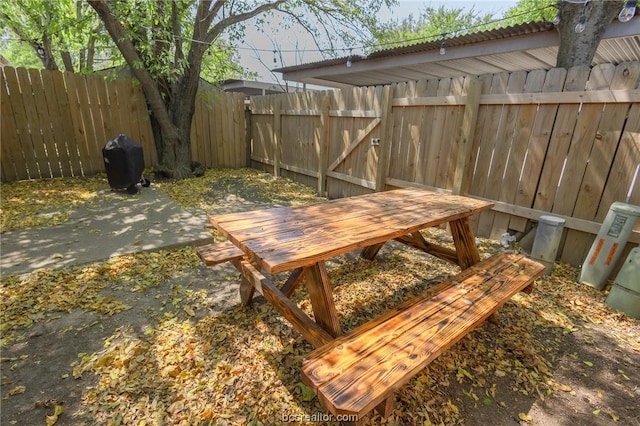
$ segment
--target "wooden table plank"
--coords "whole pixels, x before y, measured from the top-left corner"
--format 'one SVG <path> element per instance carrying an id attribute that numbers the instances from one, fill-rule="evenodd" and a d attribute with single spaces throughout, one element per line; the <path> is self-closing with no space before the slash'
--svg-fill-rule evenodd
<path id="1" fill-rule="evenodd" d="M 370 214 L 388 206 L 405 205 L 412 204 L 407 201 L 416 198 L 426 201 L 426 197 L 434 197 L 435 193 L 418 194 L 414 191 L 397 190 L 363 196 L 346 198 L 320 203 L 291 207 L 281 207 L 270 209 L 213 216 L 210 220 L 214 226 L 220 226 L 230 233 L 241 235 L 252 230 L 263 233 L 268 232 L 272 229 L 282 230 L 295 229 L 302 224 L 312 225 L 324 223 L 335 215 L 349 214 L 350 218 L 365 214 Z"/>
<path id="2" fill-rule="evenodd" d="M 342 215 L 347 214 L 351 217 L 355 217 L 361 214 L 371 214 L 381 209 L 389 209 L 401 206 L 422 205 L 428 210 L 436 200 L 451 205 L 471 205 L 476 202 L 468 198 L 438 193 L 415 188 L 402 189 L 346 198 L 320 203 L 291 207 L 281 207 L 270 209 L 213 216 L 211 220 L 214 226 L 220 226 L 231 233 L 242 232 L 256 228 L 267 232 L 271 226 L 280 229 L 286 229 L 288 223 L 294 229 L 302 223 L 307 224 L 322 224 L 336 214 Z M 484 204 L 480 202 L 478 206 Z"/>
<path id="3" fill-rule="evenodd" d="M 381 224 L 377 224 L 373 227 L 365 223 L 351 228 L 345 228 L 339 231 L 327 231 L 320 229 L 314 230 L 307 234 L 303 233 L 279 243 L 264 245 L 260 242 L 257 247 L 253 245 L 253 241 L 247 242 L 246 247 L 256 254 L 267 271 L 274 273 L 286 270 L 316 261 L 332 257 L 379 243 L 383 243 L 390 240 L 404 235 L 413 233 L 425 228 L 445 223 L 450 219 L 457 219 L 466 216 L 466 212 L 441 217 L 437 217 L 431 220 L 423 219 L 413 222 Z M 467 267 L 469 262 L 463 262 Z M 467 246 L 471 248 L 476 246 Z"/>
<path id="4" fill-rule="evenodd" d="M 471 215 L 491 207 L 491 203 L 457 196 L 452 196 L 414 188 L 399 190 L 337 200 L 320 205 L 312 205 L 217 216 L 211 218 L 211 222 L 228 238 L 250 255 L 252 260 L 257 261 L 266 272 L 276 273 L 303 266 L 360 248 L 379 243 L 432 226 Z"/>

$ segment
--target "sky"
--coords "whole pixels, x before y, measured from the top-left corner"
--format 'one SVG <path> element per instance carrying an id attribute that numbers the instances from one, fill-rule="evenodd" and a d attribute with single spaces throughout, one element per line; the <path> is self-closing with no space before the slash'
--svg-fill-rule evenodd
<path id="1" fill-rule="evenodd" d="M 320 53 L 312 50 L 317 49 L 311 37 L 303 31 L 283 31 L 278 28 L 277 22 L 273 22 L 271 26 L 261 33 L 253 29 L 251 25 L 247 26 L 245 42 L 239 50 L 239 56 L 240 64 L 245 68 L 258 74 L 258 81 L 275 82 L 281 79 L 281 73 L 272 73 L 270 69 L 319 61 L 324 59 Z M 448 1 L 402 1 L 392 10 L 382 10 L 378 18 L 383 22 L 387 22 L 391 20 L 401 20 L 412 13 L 416 14 L 427 7 L 439 8 L 442 4 L 448 8 L 474 9 L 480 14 L 491 14 L 498 19 L 504 12 L 516 4 L 518 0 L 470 0 Z M 275 56 L 273 52 L 275 47 L 278 51 Z M 345 52 L 339 56 L 345 56 L 349 53 Z M 277 59 L 274 64 L 274 55 Z"/>

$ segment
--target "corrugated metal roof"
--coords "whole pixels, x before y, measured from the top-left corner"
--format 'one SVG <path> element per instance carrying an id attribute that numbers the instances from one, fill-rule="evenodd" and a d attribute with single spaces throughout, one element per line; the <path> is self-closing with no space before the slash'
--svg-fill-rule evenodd
<path id="1" fill-rule="evenodd" d="M 366 57 L 352 56 L 352 67 L 346 66 L 348 56 L 273 70 L 282 73 L 285 80 L 296 81 L 339 87 L 345 85 L 365 86 L 438 77 L 453 77 L 463 75 L 478 75 L 506 71 L 510 72 L 522 70 L 547 69 L 555 66 L 557 53 L 558 35 L 552 23 L 540 22 L 519 25 L 455 37 L 446 40 L 446 55 L 440 55 L 441 40 L 431 41 L 373 52 Z M 640 61 L 640 18 L 626 23 L 615 21 L 609 26 L 593 60 L 593 64 Z"/>
<path id="2" fill-rule="evenodd" d="M 552 23 L 544 22 L 538 23 L 530 23 L 480 32 L 462 35 L 452 38 L 446 38 L 447 48 L 500 39 L 510 38 L 512 37 L 552 30 L 554 27 Z M 437 40 L 428 42 L 421 43 L 373 52 L 367 58 L 369 59 L 396 56 L 428 50 L 440 49 L 442 41 Z"/>

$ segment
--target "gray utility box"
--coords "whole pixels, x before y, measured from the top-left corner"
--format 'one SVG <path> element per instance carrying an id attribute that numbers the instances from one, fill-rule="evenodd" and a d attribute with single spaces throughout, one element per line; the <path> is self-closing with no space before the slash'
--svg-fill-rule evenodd
<path id="1" fill-rule="evenodd" d="M 594 242 L 582 266 L 579 279 L 580 282 L 602 289 L 621 255 L 632 231 L 640 214 L 640 206 L 633 205 L 620 202 L 613 202 Z"/>
<path id="2" fill-rule="evenodd" d="M 640 248 L 637 247 L 632 249 L 616 278 L 613 286 L 606 300 L 607 305 L 613 308 L 624 312 L 633 318 L 640 319 Z"/>
<path id="3" fill-rule="evenodd" d="M 546 271 L 546 275 L 552 271 L 552 267 L 556 259 L 557 254 L 563 231 L 566 220 L 562 218 L 547 215 L 543 215 L 539 219 L 531 254 L 531 258 L 536 260 L 545 265 Z"/>

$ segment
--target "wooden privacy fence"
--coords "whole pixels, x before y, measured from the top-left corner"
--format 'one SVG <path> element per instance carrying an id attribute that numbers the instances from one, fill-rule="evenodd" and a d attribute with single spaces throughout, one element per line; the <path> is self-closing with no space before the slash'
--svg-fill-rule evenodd
<path id="1" fill-rule="evenodd" d="M 640 62 L 615 65 L 607 64 L 589 68 L 559 69 L 440 79 L 318 93 L 302 93 L 256 97 L 251 100 L 252 161 L 254 166 L 316 186 L 320 192 L 335 198 L 396 187 L 417 186 L 489 199 L 497 204 L 493 210 L 481 215 L 475 226 L 479 236 L 496 238 L 506 231 L 526 232 L 543 213 L 565 217 L 567 230 L 562 244 L 561 259 L 576 265 L 583 260 L 612 202 L 619 201 L 640 204 Z M 638 227 L 630 239 L 634 243 L 640 242 Z"/>
<path id="2" fill-rule="evenodd" d="M 158 162 L 147 109 L 142 89 L 130 79 L 106 80 L 102 75 L 89 75 L 52 71 L 4 67 L 0 73 L 1 129 L 1 170 L 3 183 L 17 180 L 90 175 L 104 170 L 101 149 L 107 141 L 122 132 L 143 145 L 146 166 L 150 166 Z M 244 98 L 241 93 L 200 92 L 196 102 L 196 110 L 191 134 L 192 158 L 208 167 L 238 167 L 246 165 L 246 140 Z"/>
<path id="3" fill-rule="evenodd" d="M 478 235 L 496 238 L 506 231 L 525 233 L 542 214 L 554 214 L 567 219 L 561 259 L 577 265 L 583 260 L 612 202 L 621 201 L 640 205 L 640 63 L 634 62 L 617 65 L 605 64 L 593 68 L 557 69 L 428 80 L 375 87 L 252 97 L 250 119 L 245 121 L 243 95 L 203 91 L 198 95 L 191 136 L 193 159 L 209 167 L 238 167 L 247 165 L 247 139 L 251 139 L 251 165 L 318 187 L 319 192 L 335 198 L 398 187 L 417 186 L 493 200 L 497 207 L 481 216 L 475 225 Z M 147 166 L 156 163 L 156 154 L 142 90 L 130 80 L 106 81 L 102 76 L 6 68 L 0 73 L 1 129 L 1 162 L 3 182 L 21 179 L 87 175 L 104 170 L 101 149 L 107 140 L 122 132 L 143 144 Z M 638 229 L 631 236 L 631 243 L 640 243 Z"/>

